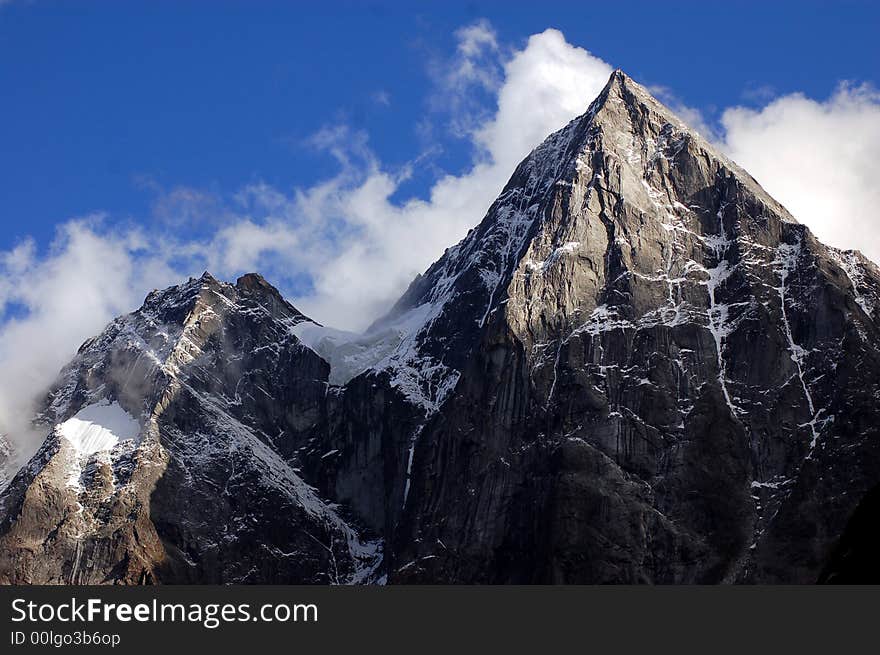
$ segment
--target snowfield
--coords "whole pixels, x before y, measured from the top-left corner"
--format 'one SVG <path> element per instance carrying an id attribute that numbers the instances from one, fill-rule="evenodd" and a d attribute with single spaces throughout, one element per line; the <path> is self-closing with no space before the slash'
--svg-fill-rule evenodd
<path id="1" fill-rule="evenodd" d="M 139 422 L 125 411 L 118 403 L 114 402 L 89 405 L 78 412 L 75 416 L 59 425 L 57 429 L 60 433 L 74 448 L 79 456 L 87 456 L 104 451 L 110 451 L 122 441 L 133 440 L 137 443 L 140 430 Z"/>

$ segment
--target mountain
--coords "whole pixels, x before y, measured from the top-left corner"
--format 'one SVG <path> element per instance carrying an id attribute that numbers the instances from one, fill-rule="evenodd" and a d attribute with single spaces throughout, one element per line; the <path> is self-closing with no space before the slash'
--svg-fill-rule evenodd
<path id="1" fill-rule="evenodd" d="M 324 420 L 327 364 L 292 335 L 291 328 L 306 319 L 258 275 L 245 275 L 233 287 L 207 275 L 161 292 L 152 292 L 138 311 L 114 321 L 100 336 L 85 343 L 50 391 L 38 420 L 50 434 L 29 464 L 18 473 L 0 498 L 0 580 L 9 583 L 144 583 L 161 582 L 234 583 L 277 582 L 328 583 L 368 581 L 381 559 L 381 542 L 363 535 L 301 478 L 298 455 Z"/>
<path id="2" fill-rule="evenodd" d="M 0 496 L 0 576 L 7 582 L 712 583 L 729 582 L 798 583 L 868 577 L 880 468 L 880 270 L 858 253 L 825 247 L 752 179 L 619 70 L 584 114 L 551 136 L 521 163 L 481 223 L 414 282 L 390 312 L 361 336 L 328 329 L 303 316 L 256 274 L 228 286 L 207 276 L 149 296 L 142 307 L 84 345 L 50 392 L 37 421 L 50 436 Z"/>
<path id="3" fill-rule="evenodd" d="M 0 433 L 0 490 L 4 489 L 8 481 L 10 472 L 15 473 L 9 470 L 13 467 L 13 451 L 11 445 L 8 440 L 7 435 Z"/>

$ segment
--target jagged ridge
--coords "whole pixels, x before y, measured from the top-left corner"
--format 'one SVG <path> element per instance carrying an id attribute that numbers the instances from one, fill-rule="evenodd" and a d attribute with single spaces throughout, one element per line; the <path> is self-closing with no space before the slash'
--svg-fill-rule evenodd
<path id="1" fill-rule="evenodd" d="M 0 546 L 22 579 L 65 579 L 69 559 L 89 562 L 79 579 L 189 581 L 371 581 L 387 573 L 390 582 L 815 582 L 857 504 L 880 481 L 878 309 L 880 271 L 857 253 L 822 246 L 753 180 L 619 70 L 585 114 L 551 136 L 522 162 L 481 223 L 414 282 L 390 313 L 361 338 L 327 332 L 296 311 L 258 276 L 245 276 L 233 287 L 205 278 L 150 296 L 140 312 L 117 321 L 97 340 L 86 344 L 50 395 L 42 420 L 56 426 L 90 403 L 113 400 L 149 426 L 135 452 L 153 446 L 152 468 L 133 466 L 130 481 L 140 533 L 152 536 L 123 542 L 108 556 L 104 533 L 84 552 L 81 537 L 38 545 L 50 560 L 40 569 L 20 536 L 31 512 L 80 513 L 68 499 L 23 499 L 36 475 L 50 478 L 58 440 L 51 438 L 1 498 L 7 507 Z M 186 508 L 174 498 L 189 494 Z"/>
<path id="2" fill-rule="evenodd" d="M 294 582 L 362 582 L 370 579 L 382 560 L 380 543 L 365 539 L 298 474 L 297 453 L 321 426 L 328 365 L 297 341 L 290 328 L 307 320 L 258 275 L 246 275 L 233 286 L 205 276 L 148 296 L 141 310 L 115 320 L 100 336 L 85 343 L 49 395 L 39 420 L 52 432 L 40 451 L 3 494 L 5 515 L 0 543 L 0 571 L 5 582 L 207 582 L 242 583 L 272 580 Z M 96 419 L 108 445 L 84 451 L 71 438 L 71 424 L 108 405 L 131 416 L 138 438 L 116 440 L 111 428 Z"/>

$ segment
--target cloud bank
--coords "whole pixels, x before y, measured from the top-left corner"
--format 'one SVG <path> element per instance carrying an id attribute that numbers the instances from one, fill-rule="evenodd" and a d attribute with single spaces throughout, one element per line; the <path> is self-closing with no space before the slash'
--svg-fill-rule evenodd
<path id="1" fill-rule="evenodd" d="M 424 162 L 420 157 L 401 169 L 388 169 L 370 149 L 367 135 L 340 124 L 315 134 L 312 145 L 337 159 L 338 174 L 313 186 L 285 191 L 263 184 L 248 185 L 226 199 L 183 188 L 160 194 L 153 219 L 166 225 L 213 220 L 214 229 L 204 238 L 179 242 L 158 231 L 113 229 L 97 218 L 72 221 L 59 227 L 57 239 L 44 254 L 31 241 L 0 255 L 0 432 L 10 433 L 21 449 L 33 403 L 84 339 L 98 332 L 114 316 L 137 307 L 150 288 L 166 286 L 207 269 L 226 279 L 257 269 L 286 293 L 300 309 L 323 323 L 346 329 L 361 329 L 383 312 L 412 280 L 479 221 L 520 160 L 545 137 L 585 110 L 607 81 L 612 66 L 585 50 L 568 43 L 561 32 L 551 29 L 530 37 L 523 47 L 514 50 L 500 43 L 489 22 L 479 21 L 456 32 L 456 48 L 448 60 L 429 71 L 437 91 L 427 102 L 448 117 L 447 130 L 471 144 L 473 156 L 464 173 L 440 175 L 425 197 L 397 198 L 404 182 Z M 819 102 L 796 94 L 775 99 L 761 109 L 731 108 L 724 112 L 716 131 L 693 109 L 685 116 L 747 169 L 800 219 L 833 245 L 859 248 L 880 261 L 875 210 L 880 191 L 874 182 L 880 170 L 880 98 L 871 88 L 843 85 L 828 100 Z"/>
<path id="2" fill-rule="evenodd" d="M 875 262 L 880 262 L 880 154 L 880 92 L 867 85 L 855 86 L 844 83 L 826 101 L 816 101 L 797 93 L 780 97 L 758 110 L 739 107 L 727 109 L 722 116 L 722 148 L 755 178 L 801 222 L 805 223 L 824 243 L 846 249 L 859 249 Z"/>
<path id="3" fill-rule="evenodd" d="M 115 233 L 101 229 L 101 218 L 91 217 L 73 221 L 61 226 L 47 254 L 38 258 L 35 244 L 29 240 L 11 251 L 0 254 L 0 301 L 2 325 L 0 332 L 0 432 L 8 433 L 15 442 L 31 437 L 29 418 L 33 415 L 35 398 L 54 378 L 61 367 L 85 338 L 100 331 L 109 319 L 116 315 L 129 311 L 143 300 L 142 289 L 169 285 L 178 277 L 165 261 L 144 254 L 146 242 L 137 232 Z"/>

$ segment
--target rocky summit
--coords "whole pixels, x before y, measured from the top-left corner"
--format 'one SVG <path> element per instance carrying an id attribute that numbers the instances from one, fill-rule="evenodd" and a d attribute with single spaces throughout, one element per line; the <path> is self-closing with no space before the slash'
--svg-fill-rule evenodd
<path id="1" fill-rule="evenodd" d="M 34 421 L 48 435 L 39 450 L 8 482 L 0 498 L 0 583 L 790 583 L 878 581 L 874 557 L 880 472 L 880 270 L 858 253 L 824 246 L 751 178 L 623 73 L 617 70 L 587 112 L 548 138 L 521 163 L 481 223 L 415 281 L 388 314 L 358 336 L 326 328 L 300 313 L 258 274 L 244 275 L 233 286 L 206 276 L 148 296 L 140 309 L 115 321 L 82 347 L 48 392 Z"/>

